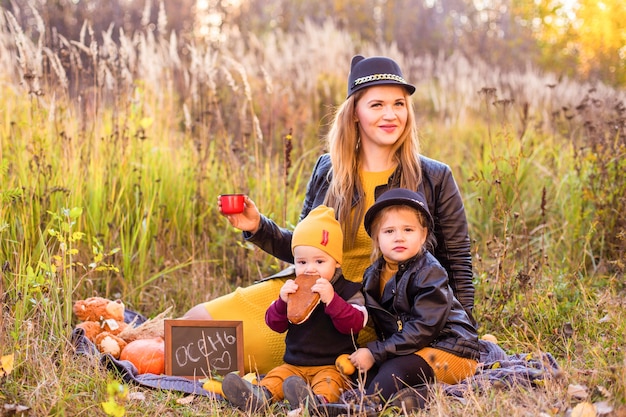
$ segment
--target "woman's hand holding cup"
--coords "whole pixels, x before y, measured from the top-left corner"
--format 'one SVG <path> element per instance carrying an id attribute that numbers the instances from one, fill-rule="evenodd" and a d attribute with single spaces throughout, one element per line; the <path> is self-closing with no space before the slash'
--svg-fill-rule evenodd
<path id="1" fill-rule="evenodd" d="M 254 233 L 259 229 L 261 215 L 255 204 L 247 195 L 241 194 L 223 194 L 218 197 L 218 208 L 221 214 L 223 215 L 228 219 L 232 226 L 244 231 Z"/>

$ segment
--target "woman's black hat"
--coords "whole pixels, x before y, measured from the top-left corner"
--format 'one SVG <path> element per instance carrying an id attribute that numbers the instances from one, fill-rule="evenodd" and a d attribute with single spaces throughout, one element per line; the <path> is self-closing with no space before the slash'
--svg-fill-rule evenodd
<path id="1" fill-rule="evenodd" d="M 348 79 L 348 88 L 347 97 L 349 97 L 357 91 L 375 85 L 386 85 L 395 84 L 403 86 L 410 94 L 414 93 L 416 88 L 404 79 L 399 65 L 393 59 L 378 56 L 367 58 L 357 55 L 352 58 L 350 73 Z"/>

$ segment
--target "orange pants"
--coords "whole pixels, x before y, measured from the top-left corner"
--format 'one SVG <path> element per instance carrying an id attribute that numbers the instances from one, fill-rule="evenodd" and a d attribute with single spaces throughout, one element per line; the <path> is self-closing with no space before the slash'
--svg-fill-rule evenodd
<path id="1" fill-rule="evenodd" d="M 437 380 L 451 385 L 456 384 L 466 378 L 474 375 L 478 365 L 477 361 L 460 357 L 442 350 L 430 347 L 426 347 L 415 353 L 420 356 L 430 365 L 433 370 Z"/>
<path id="2" fill-rule="evenodd" d="M 262 378 L 259 384 L 269 390 L 273 395 L 273 401 L 280 401 L 284 399 L 284 395 L 282 386 L 285 379 L 291 376 L 298 376 L 304 379 L 310 386 L 314 394 L 323 396 L 329 402 L 337 402 L 343 390 L 349 387 L 349 382 L 337 369 L 335 365 L 317 366 L 298 366 L 287 364 L 283 364 L 273 369 Z"/>

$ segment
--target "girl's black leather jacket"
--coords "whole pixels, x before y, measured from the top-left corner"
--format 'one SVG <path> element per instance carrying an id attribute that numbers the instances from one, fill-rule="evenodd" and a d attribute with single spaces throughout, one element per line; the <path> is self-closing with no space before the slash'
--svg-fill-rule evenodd
<path id="1" fill-rule="evenodd" d="M 365 271 L 363 284 L 367 309 L 379 339 L 366 344 L 374 356 L 375 361 L 379 364 L 392 357 L 411 354 L 425 347 L 437 348 L 467 359 L 479 360 L 479 345 L 476 330 L 469 317 L 453 294 L 448 282 L 447 273 L 431 253 L 425 252 L 399 264 L 397 273 L 385 286 L 382 296 L 380 296 L 380 272 L 385 263 L 381 258 Z"/>
<path id="2" fill-rule="evenodd" d="M 435 224 L 434 232 L 437 243 L 433 254 L 446 270 L 448 274 L 451 288 L 473 322 L 474 289 L 469 233 L 463 202 L 449 166 L 438 161 L 420 156 L 423 178 L 419 189 L 425 196 Z M 291 242 L 292 232 L 275 224 L 271 219 L 262 215 L 260 227 L 255 234 L 244 232 L 244 238 L 268 253 L 286 262 L 293 263 L 293 257 L 291 251 Z M 318 159 L 308 184 L 303 208 L 300 217 L 300 221 L 314 208 L 324 203 L 324 199 L 328 189 L 331 172 L 330 154 L 323 154 Z M 376 198 L 385 191 L 400 186 L 401 166 L 389 178 L 387 185 L 380 186 L 375 190 Z M 353 201 L 357 201 L 360 196 L 354 195 Z"/>

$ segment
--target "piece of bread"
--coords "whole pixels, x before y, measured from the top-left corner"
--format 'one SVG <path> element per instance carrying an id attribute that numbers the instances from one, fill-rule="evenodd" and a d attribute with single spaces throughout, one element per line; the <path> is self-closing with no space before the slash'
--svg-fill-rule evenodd
<path id="1" fill-rule="evenodd" d="M 296 324 L 300 324 L 307 320 L 310 315 L 320 301 L 319 293 L 311 291 L 311 288 L 319 277 L 318 275 L 300 275 L 295 278 L 295 283 L 298 284 L 298 289 L 295 293 L 289 294 L 287 305 L 287 316 L 290 322 Z"/>

